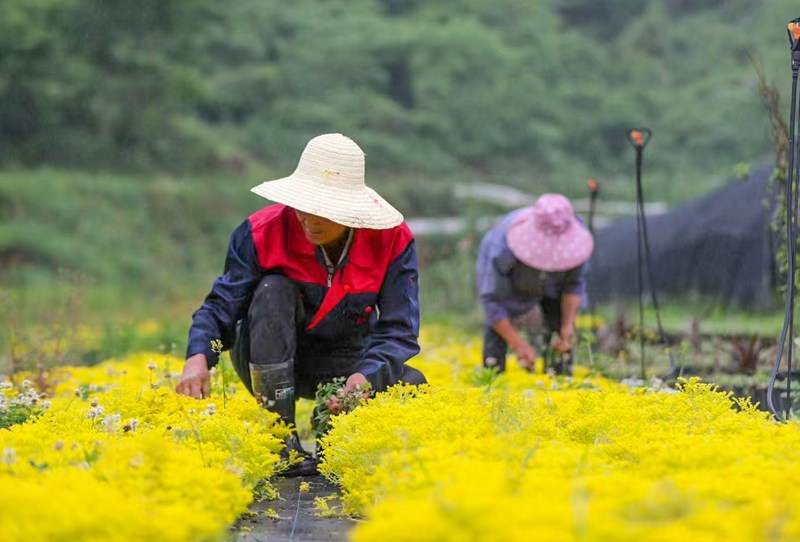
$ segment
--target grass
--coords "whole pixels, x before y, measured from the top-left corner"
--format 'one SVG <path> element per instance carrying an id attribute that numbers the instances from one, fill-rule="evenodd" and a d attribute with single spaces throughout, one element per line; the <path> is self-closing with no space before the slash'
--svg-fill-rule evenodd
<path id="1" fill-rule="evenodd" d="M 159 174 L 137 175 L 97 172 L 75 172 L 42 168 L 38 170 L 0 171 L 0 286 L 48 287 L 56 271 L 62 269 L 81 273 L 103 283 L 125 283 L 125 287 L 169 289 L 188 280 L 203 279 L 220 268 L 229 234 L 244 218 L 266 203 L 248 190 L 261 180 L 283 175 L 260 170 L 243 175 L 174 177 Z M 371 173 L 370 184 L 397 206 L 407 217 L 464 215 L 471 217 L 484 215 L 495 216 L 501 210 L 491 203 L 478 201 L 461 202 L 451 195 L 454 183 L 481 180 L 474 176 L 427 179 L 396 173 Z M 633 199 L 632 185 L 617 177 L 602 196 Z M 584 179 L 564 184 L 561 190 L 574 195 L 585 195 Z M 719 179 L 691 182 L 695 190 L 719 185 Z M 523 187 L 535 194 L 549 187 L 534 180 Z M 682 200 L 685 194 L 674 195 L 672 201 Z M 515 184 L 509 177 L 504 184 Z M 431 240 L 434 246 L 442 240 Z"/>
<path id="2" fill-rule="evenodd" d="M 204 176 L 177 178 L 161 175 L 133 175 L 41 169 L 0 172 L 0 304 L 5 324 L 0 331 L 0 358 L 9 360 L 14 343 L 51 343 L 54 338 L 82 325 L 103 331 L 103 352 L 84 353 L 88 360 L 141 347 L 183 349 L 192 313 L 199 305 L 222 268 L 229 233 L 249 214 L 266 203 L 248 190 L 260 180 L 277 176 L 266 170 L 238 176 Z M 474 260 L 480 236 L 477 232 L 457 240 L 449 238 L 421 238 L 417 240 L 420 260 L 422 324 L 442 323 L 478 333 L 482 326 L 482 313 L 474 288 Z M 702 333 L 757 334 L 776 338 L 782 324 L 782 310 L 777 302 L 771 311 L 759 312 L 716 306 L 707 301 L 664 299 L 661 316 L 668 333 L 685 332 L 691 317 L 699 317 Z M 413 180 L 401 174 L 373 175 L 371 183 L 410 216 L 456 212 L 447 197 L 447 189 L 456 179 Z M 618 310 L 624 310 L 629 323 L 639 322 L 636 305 L 631 302 L 621 307 L 611 305 L 598 308 L 598 313 L 611 319 Z M 141 336 L 135 329 L 142 321 L 155 321 L 161 331 L 155 336 Z M 473 217 L 481 213 L 480 202 L 471 202 L 466 212 Z M 646 327 L 655 329 L 655 316 L 650 308 L 645 315 Z"/>
<path id="3" fill-rule="evenodd" d="M 761 336 L 778 338 L 784 319 L 783 307 L 778 303 L 774 303 L 772 308 L 765 310 L 748 309 L 734 306 L 724 307 L 709 299 L 704 300 L 664 299 L 660 301 L 660 316 L 665 332 L 672 334 L 684 334 L 690 331 L 691 320 L 695 318 L 699 319 L 699 326 L 701 334 L 720 335 L 743 335 L 756 334 Z M 607 319 L 611 319 L 621 311 L 629 324 L 638 326 L 639 318 L 638 307 L 635 302 L 630 301 L 615 305 L 605 305 L 598 308 L 597 313 Z M 646 306 L 644 313 L 645 328 L 657 330 L 656 313 L 652 306 Z"/>

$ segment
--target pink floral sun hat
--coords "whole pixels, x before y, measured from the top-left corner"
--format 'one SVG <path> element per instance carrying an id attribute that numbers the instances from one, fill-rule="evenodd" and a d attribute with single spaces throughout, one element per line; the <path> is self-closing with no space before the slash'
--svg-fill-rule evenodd
<path id="1" fill-rule="evenodd" d="M 586 227 L 577 219 L 571 204 L 565 196 L 558 194 L 544 194 L 537 199 L 534 205 L 521 211 L 513 220 L 506 233 L 506 239 L 510 250 L 517 259 L 528 266 L 544 271 L 564 271 L 577 267 L 589 259 L 594 247 L 593 237 Z"/>

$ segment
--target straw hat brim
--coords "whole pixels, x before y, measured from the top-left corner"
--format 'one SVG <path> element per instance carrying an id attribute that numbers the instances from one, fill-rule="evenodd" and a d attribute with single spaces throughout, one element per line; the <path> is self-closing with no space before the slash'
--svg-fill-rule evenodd
<path id="1" fill-rule="evenodd" d="M 393 228 L 401 224 L 404 219 L 402 214 L 372 189 L 364 185 L 357 188 L 335 186 L 328 183 L 323 184 L 312 179 L 290 176 L 284 178 L 265 182 L 252 188 L 251 191 L 269 200 L 280 203 L 301 211 L 328 219 L 338 224 L 353 228 L 373 229 L 378 230 Z"/>
<path id="2" fill-rule="evenodd" d="M 533 207 L 523 212 L 512 221 L 506 233 L 506 239 L 510 250 L 517 259 L 526 265 L 547 272 L 555 272 L 566 271 L 577 267 L 587 261 L 591 256 L 594 246 L 593 237 L 586 227 L 573 217 L 570 225 L 564 233 L 556 235 L 548 234 L 536 228 Z"/>

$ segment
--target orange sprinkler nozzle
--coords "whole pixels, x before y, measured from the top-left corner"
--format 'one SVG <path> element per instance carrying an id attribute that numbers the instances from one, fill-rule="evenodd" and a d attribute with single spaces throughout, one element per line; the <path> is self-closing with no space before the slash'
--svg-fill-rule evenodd
<path id="1" fill-rule="evenodd" d="M 587 185 L 590 191 L 590 192 L 595 193 L 598 191 L 599 185 L 598 187 L 598 182 L 594 179 L 590 179 L 587 181 Z"/>
<path id="2" fill-rule="evenodd" d="M 800 39 L 800 25 L 793 21 L 788 24 L 788 30 L 792 36 L 795 41 L 799 41 Z"/>
<path id="3" fill-rule="evenodd" d="M 628 130 L 626 137 L 631 144 L 637 149 L 637 152 L 643 150 L 645 146 L 648 142 L 651 136 L 652 132 L 649 128 L 633 128 Z"/>

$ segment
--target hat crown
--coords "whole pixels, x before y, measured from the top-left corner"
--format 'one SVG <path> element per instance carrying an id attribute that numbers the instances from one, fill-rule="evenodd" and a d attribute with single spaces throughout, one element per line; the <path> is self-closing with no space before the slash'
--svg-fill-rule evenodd
<path id="1" fill-rule="evenodd" d="M 564 234 L 572 225 L 573 221 L 574 211 L 568 199 L 562 195 L 556 194 L 544 194 L 536 202 L 534 206 L 533 211 L 536 228 L 547 235 L 556 236 Z"/>
<path id="2" fill-rule="evenodd" d="M 338 133 L 316 136 L 306 144 L 293 174 L 287 177 L 264 182 L 250 190 L 265 198 L 303 212 L 319 216 L 348 227 L 379 230 L 397 227 L 403 223 L 403 215 L 365 183 L 365 153 L 352 139 Z"/>
<path id="3" fill-rule="evenodd" d="M 365 185 L 365 155 L 361 148 L 351 139 L 341 134 L 324 134 L 311 139 L 306 146 L 299 160 L 294 176 L 304 179 L 344 188 L 362 189 Z"/>

